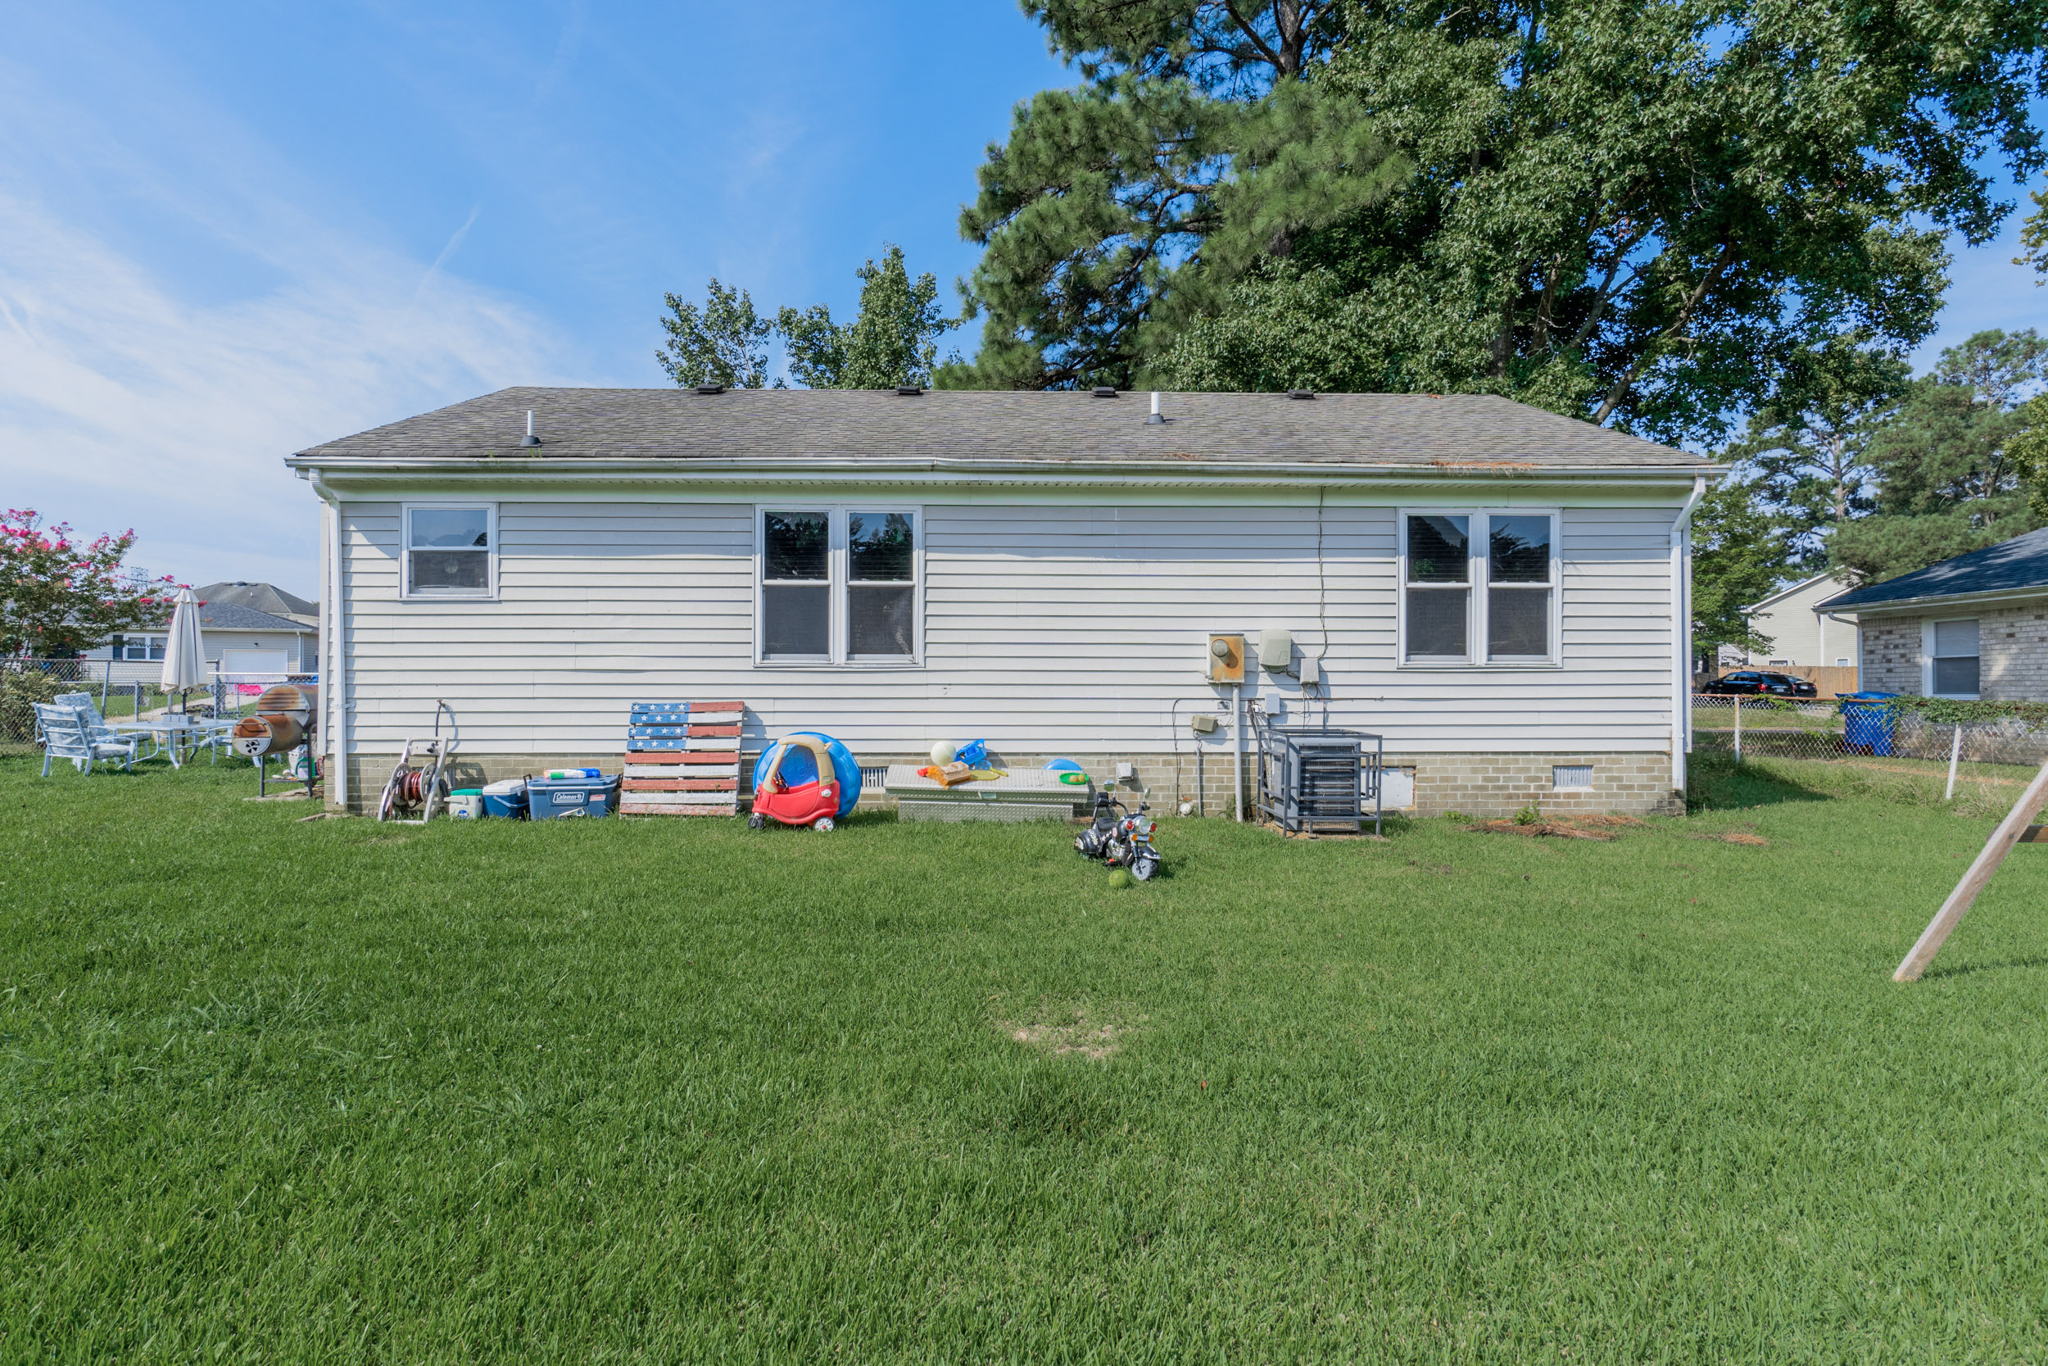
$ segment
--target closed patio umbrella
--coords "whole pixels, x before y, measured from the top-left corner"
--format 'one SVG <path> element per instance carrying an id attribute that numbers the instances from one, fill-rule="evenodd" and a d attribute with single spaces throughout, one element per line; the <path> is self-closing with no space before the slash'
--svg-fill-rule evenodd
<path id="1" fill-rule="evenodd" d="M 185 586 L 178 593 L 169 627 L 159 684 L 166 693 L 178 692 L 182 711 L 184 692 L 206 686 L 208 680 L 198 616 L 199 605 L 190 586 Z"/>

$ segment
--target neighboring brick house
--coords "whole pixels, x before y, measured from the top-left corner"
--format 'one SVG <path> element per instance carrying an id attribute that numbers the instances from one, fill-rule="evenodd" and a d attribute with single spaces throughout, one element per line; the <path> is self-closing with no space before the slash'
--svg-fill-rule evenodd
<path id="1" fill-rule="evenodd" d="M 1817 611 L 1853 619 L 1858 627 L 1862 687 L 1866 689 L 1904 694 L 1996 700 L 2048 701 L 2048 527 L 1899 577 L 1854 589 L 1819 604 Z"/>

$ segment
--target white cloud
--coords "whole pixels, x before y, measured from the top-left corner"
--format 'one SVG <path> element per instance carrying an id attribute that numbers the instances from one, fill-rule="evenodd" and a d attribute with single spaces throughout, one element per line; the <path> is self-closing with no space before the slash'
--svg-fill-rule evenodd
<path id="1" fill-rule="evenodd" d="M 0 124 L 23 134 L 0 157 L 0 506 L 32 506 L 90 532 L 135 526 L 138 563 L 189 581 L 262 577 L 311 596 L 317 583 L 317 503 L 280 461 L 296 449 L 510 384 L 556 382 L 569 369 L 551 331 L 519 302 L 451 276 L 445 268 L 483 211 L 475 208 L 431 265 L 381 239 L 382 229 L 347 212 L 246 126 L 220 113 L 141 50 L 110 39 L 104 57 L 135 73 L 137 100 L 153 112 L 146 126 L 71 94 L 45 73 L 0 61 Z"/>
<path id="2" fill-rule="evenodd" d="M 422 278 L 420 264 L 363 248 L 253 297 L 213 305 L 182 301 L 136 262 L 18 198 L 0 200 L 0 478 L 9 505 L 30 504 L 94 530 L 134 523 L 144 535 L 136 556 L 155 570 L 198 581 L 219 577 L 273 577 L 306 593 L 315 578 L 315 503 L 304 486 L 286 473 L 279 460 L 296 449 L 508 383 L 547 378 L 552 367 L 541 325 L 502 299 L 441 274 Z"/>

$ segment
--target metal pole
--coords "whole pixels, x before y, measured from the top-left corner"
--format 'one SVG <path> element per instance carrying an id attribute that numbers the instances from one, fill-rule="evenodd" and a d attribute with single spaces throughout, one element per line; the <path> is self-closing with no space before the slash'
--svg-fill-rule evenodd
<path id="1" fill-rule="evenodd" d="M 1954 730 L 1947 774 L 1947 783 L 1943 801 L 1953 800 L 1957 780 L 1962 726 L 1958 722 Z"/>
<path id="2" fill-rule="evenodd" d="M 110 649 L 103 673 L 103 680 L 100 698 L 100 707 L 102 714 L 106 711 L 111 683 L 111 668 L 113 660 L 113 653 Z"/>
<path id="3" fill-rule="evenodd" d="M 1733 698 L 1734 704 L 1734 719 L 1733 740 L 1734 762 L 1739 765 L 1742 761 L 1742 717 L 1744 700 L 1739 694 Z"/>
<path id="4" fill-rule="evenodd" d="M 1243 684 L 1239 683 L 1233 689 L 1233 716 L 1234 750 L 1233 779 L 1235 807 L 1235 819 L 1241 823 L 1244 819 L 1244 763 L 1245 759 L 1244 734 Z"/>

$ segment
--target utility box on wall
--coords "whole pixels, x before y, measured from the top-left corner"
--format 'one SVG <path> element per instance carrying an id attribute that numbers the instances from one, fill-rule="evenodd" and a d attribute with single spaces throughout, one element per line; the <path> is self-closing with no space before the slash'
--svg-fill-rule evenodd
<path id="1" fill-rule="evenodd" d="M 1244 635 L 1240 633 L 1232 634 L 1212 633 L 1209 638 L 1209 647 L 1207 655 L 1207 678 L 1210 683 L 1227 684 L 1242 684 L 1245 679 L 1246 660 Z"/>

